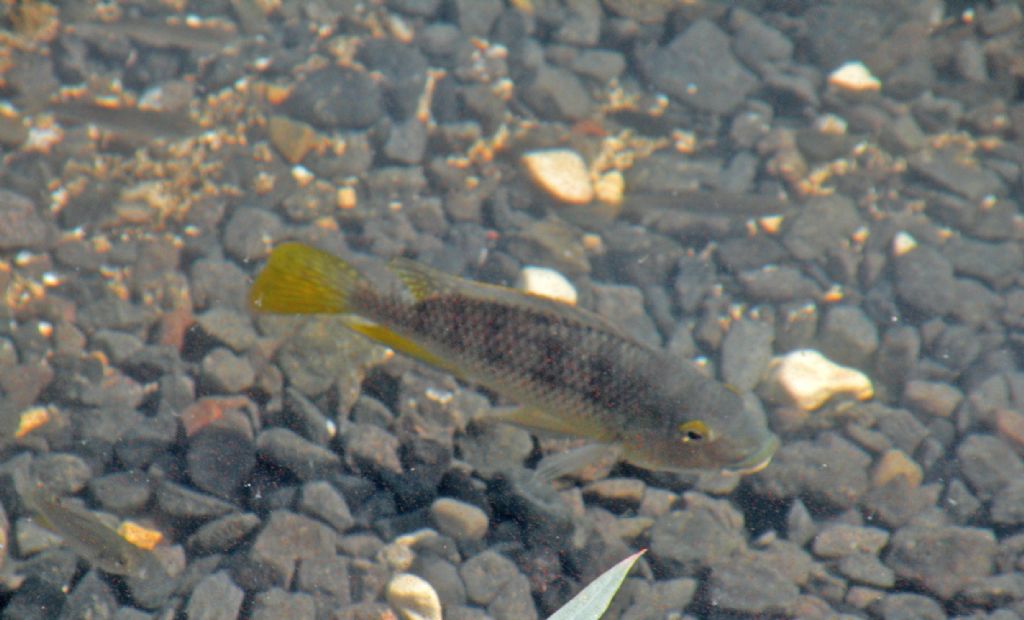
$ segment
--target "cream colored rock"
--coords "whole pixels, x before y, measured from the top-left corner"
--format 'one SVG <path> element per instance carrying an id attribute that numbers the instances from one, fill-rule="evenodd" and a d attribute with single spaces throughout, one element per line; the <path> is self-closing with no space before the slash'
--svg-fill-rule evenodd
<path id="1" fill-rule="evenodd" d="M 881 83 L 864 64 L 858 61 L 853 61 L 844 64 L 833 71 L 828 78 L 828 84 L 846 91 L 861 92 L 880 91 Z"/>
<path id="2" fill-rule="evenodd" d="M 525 266 L 520 271 L 517 278 L 516 287 L 523 292 L 556 300 L 571 305 L 575 305 L 577 301 L 577 291 L 571 282 L 559 272 L 550 268 L 534 266 Z"/>
<path id="3" fill-rule="evenodd" d="M 471 504 L 450 498 L 437 498 L 430 507 L 431 516 L 439 531 L 457 540 L 472 541 L 482 540 L 486 535 L 489 524 L 489 520 L 485 512 L 479 508 Z"/>
<path id="4" fill-rule="evenodd" d="M 806 411 L 811 411 L 820 407 L 835 395 L 844 394 L 860 400 L 866 400 L 874 395 L 873 386 L 869 378 L 858 370 L 836 364 L 817 351 L 805 349 L 791 352 L 783 356 L 774 358 L 770 364 L 768 382 L 770 398 L 779 402 L 788 402 Z"/>
<path id="5" fill-rule="evenodd" d="M 442 607 L 437 592 L 427 581 L 416 575 L 405 573 L 399 573 L 394 576 L 388 584 L 386 590 L 386 599 L 389 605 L 405 620 L 442 620 Z"/>
<path id="6" fill-rule="evenodd" d="M 585 162 L 578 153 L 567 149 L 550 149 L 530 152 L 523 155 L 522 162 L 532 181 L 540 188 L 559 201 L 570 204 L 589 204 L 594 198 L 594 189 Z"/>

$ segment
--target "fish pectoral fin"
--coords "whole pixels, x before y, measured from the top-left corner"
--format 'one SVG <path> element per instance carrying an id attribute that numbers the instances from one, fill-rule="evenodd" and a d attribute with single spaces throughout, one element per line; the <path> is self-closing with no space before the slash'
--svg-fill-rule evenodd
<path id="1" fill-rule="evenodd" d="M 541 459 L 534 474 L 534 478 L 540 482 L 549 483 L 562 476 L 580 471 L 613 456 L 617 461 L 622 451 L 616 444 L 592 443 L 564 452 L 548 455 Z"/>
<path id="2" fill-rule="evenodd" d="M 588 425 L 569 416 L 562 416 L 551 414 L 535 408 L 524 406 L 497 407 L 484 415 L 484 419 L 511 424 L 532 432 L 565 436 L 578 437 L 599 438 Z"/>
<path id="3" fill-rule="evenodd" d="M 434 366 L 457 376 L 462 374 L 447 361 L 433 354 L 414 342 L 384 326 L 355 315 L 345 315 L 342 320 L 348 328 L 405 355 Z"/>

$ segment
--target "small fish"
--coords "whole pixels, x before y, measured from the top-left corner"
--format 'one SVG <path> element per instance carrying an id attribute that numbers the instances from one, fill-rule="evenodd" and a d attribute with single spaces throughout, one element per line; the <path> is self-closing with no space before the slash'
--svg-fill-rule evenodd
<path id="1" fill-rule="evenodd" d="M 159 566 L 154 555 L 130 543 L 101 521 L 95 514 L 84 508 L 70 504 L 40 488 L 36 487 L 23 494 L 26 503 L 35 513 L 35 519 L 38 524 L 59 535 L 67 546 L 90 564 L 109 574 L 134 577 L 154 575 Z"/>
<path id="2" fill-rule="evenodd" d="M 386 268 L 401 284 L 390 288 L 367 276 L 342 259 L 303 244 L 289 243 L 277 247 L 251 287 L 249 299 L 252 310 L 272 313 L 343 314 L 347 327 L 398 351 L 490 389 L 521 406 L 501 413 L 499 419 L 534 431 L 586 438 L 593 442 L 583 448 L 542 461 L 537 475 L 548 480 L 584 467 L 604 457 L 610 448 L 622 460 L 648 469 L 675 471 L 724 469 L 748 474 L 766 467 L 779 444 L 762 419 L 744 407 L 742 396 L 726 386 L 709 378 L 687 362 L 632 339 L 598 315 L 545 298 L 502 287 L 465 280 L 402 258 L 390 261 Z"/>

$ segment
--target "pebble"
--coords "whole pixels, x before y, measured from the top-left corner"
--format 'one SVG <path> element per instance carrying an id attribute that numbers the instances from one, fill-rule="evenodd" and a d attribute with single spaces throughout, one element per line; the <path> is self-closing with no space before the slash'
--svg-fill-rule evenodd
<path id="1" fill-rule="evenodd" d="M 466 587 L 466 593 L 469 601 L 478 605 L 486 606 L 490 604 L 503 586 L 515 576 L 520 574 L 518 569 L 512 561 L 503 555 L 494 551 L 488 550 L 466 560 L 459 568 L 459 573 Z"/>
<path id="2" fill-rule="evenodd" d="M 273 115 L 268 119 L 267 130 L 271 144 L 275 147 L 285 160 L 291 164 L 299 164 L 317 143 L 317 136 L 313 127 L 307 123 L 294 120 L 285 115 Z"/>
<path id="3" fill-rule="evenodd" d="M 948 616 L 942 606 L 932 598 L 920 594 L 901 592 L 886 594 L 877 607 L 882 618 L 896 620 L 946 620 Z"/>
<path id="4" fill-rule="evenodd" d="M 191 522 L 203 521 L 230 513 L 234 510 L 234 506 L 228 502 L 194 491 L 189 488 L 179 484 L 164 480 L 157 486 L 156 497 L 158 505 L 164 514 L 173 518 Z"/>
<path id="5" fill-rule="evenodd" d="M 750 561 L 738 560 L 718 564 L 714 566 L 708 579 L 708 597 L 712 605 L 725 611 L 742 614 L 773 616 L 778 615 L 786 616 L 790 606 L 795 603 L 799 592 L 798 587 L 781 572 L 774 567 Z"/>
<path id="6" fill-rule="evenodd" d="M 233 620 L 239 617 L 244 596 L 243 590 L 236 585 L 226 571 L 220 571 L 207 576 L 200 581 L 193 590 L 185 611 L 189 618 L 208 620 Z"/>
<path id="7" fill-rule="evenodd" d="M 874 555 L 859 553 L 842 556 L 837 565 L 838 572 L 853 581 L 867 585 L 885 589 L 892 588 L 895 584 L 895 574 L 893 570 L 886 566 Z"/>
<path id="8" fill-rule="evenodd" d="M 847 243 L 854 233 L 862 224 L 858 209 L 854 202 L 849 198 L 837 194 L 810 200 L 789 223 L 788 227 L 783 236 L 782 241 L 787 250 L 797 259 L 808 261 L 813 260 L 820 261 L 837 247 Z"/>
<path id="9" fill-rule="evenodd" d="M 956 236 L 948 241 L 942 248 L 942 253 L 951 263 L 955 272 L 959 275 L 972 277 L 981 280 L 994 289 L 1003 289 L 1011 283 L 1024 265 L 1024 252 L 1015 242 L 995 243 L 970 239 L 962 236 Z"/>
<path id="10" fill-rule="evenodd" d="M 51 236 L 51 228 L 37 212 L 34 204 L 29 198 L 18 193 L 5 189 L 0 189 L 0 251 L 9 251 L 21 249 L 42 250 L 47 246 Z"/>
<path id="11" fill-rule="evenodd" d="M 910 169 L 949 191 L 959 195 L 973 202 L 978 202 L 991 195 L 1001 195 L 1005 193 L 1005 185 L 994 172 L 974 162 L 959 148 L 951 147 L 939 149 L 925 148 L 908 156 L 907 161 Z"/>
<path id="12" fill-rule="evenodd" d="M 189 437 L 186 461 L 189 478 L 199 488 L 219 497 L 229 499 L 234 497 L 244 481 L 248 479 L 256 463 L 256 448 L 254 444 L 252 427 L 248 417 L 239 410 L 228 410 L 219 418 Z"/>
<path id="13" fill-rule="evenodd" d="M 901 477 L 905 479 L 909 487 L 914 488 L 919 486 L 923 480 L 923 472 L 920 466 L 904 452 L 898 449 L 892 449 L 886 451 L 879 459 L 873 471 L 872 478 L 872 485 L 876 487 L 884 486 L 897 477 Z"/>
<path id="14" fill-rule="evenodd" d="M 383 110 L 381 92 L 375 80 L 366 72 L 331 66 L 308 74 L 295 86 L 283 107 L 293 119 L 309 123 L 316 127 L 329 130 L 337 128 L 360 129 L 368 127 L 378 120 Z M 348 101 L 347 105 L 334 105 L 334 101 Z"/>
<path id="15" fill-rule="evenodd" d="M 522 86 L 522 98 L 539 116 L 550 119 L 576 121 L 590 118 L 593 108 L 593 103 L 587 90 L 580 79 L 571 71 L 558 67 L 542 64 Z"/>
<path id="16" fill-rule="evenodd" d="M 842 557 L 853 554 L 860 554 L 877 555 L 889 541 L 889 533 L 881 528 L 856 526 L 840 523 L 822 529 L 815 537 L 811 548 L 818 557 L 829 559 Z"/>
<path id="17" fill-rule="evenodd" d="M 525 153 L 522 157 L 522 163 L 531 179 L 538 187 L 557 200 L 569 204 L 589 204 L 594 198 L 594 190 L 586 164 L 580 155 L 574 151 L 563 149 L 551 149 Z"/>
<path id="18" fill-rule="evenodd" d="M 1024 523 L 1024 480 L 1014 480 L 996 496 L 992 501 L 990 510 L 992 521 L 997 524 L 1014 526 Z"/>
<path id="19" fill-rule="evenodd" d="M 881 90 L 881 81 L 872 74 L 870 70 L 861 61 L 850 61 L 836 68 L 828 77 L 828 83 L 843 90 L 854 92 L 876 92 Z"/>
<path id="20" fill-rule="evenodd" d="M 229 552 L 245 539 L 261 524 L 259 517 L 251 513 L 239 513 L 235 512 L 218 518 L 206 523 L 196 530 L 187 540 L 187 546 L 191 553 L 201 556 Z"/>
<path id="21" fill-rule="evenodd" d="M 257 593 L 254 598 L 251 616 L 252 620 L 276 620 L 284 618 L 291 620 L 315 620 L 317 616 L 315 600 L 310 595 L 300 592 L 294 593 L 278 588 Z"/>
<path id="22" fill-rule="evenodd" d="M 477 541 L 482 540 L 487 534 L 489 522 L 487 514 L 479 508 L 471 504 L 454 499 L 442 497 L 435 500 L 430 508 L 431 517 L 440 532 L 456 540 Z"/>
<path id="23" fill-rule="evenodd" d="M 206 335 L 222 343 L 237 353 L 244 352 L 256 344 L 259 338 L 248 316 L 224 306 L 217 306 L 210 309 L 196 317 L 196 322 Z"/>
<path id="24" fill-rule="evenodd" d="M 589 483 L 583 489 L 584 496 L 594 500 L 613 510 L 617 507 L 624 509 L 633 509 L 641 506 L 641 503 L 645 501 L 647 494 L 647 485 L 641 480 L 630 478 L 607 478 Z"/>
<path id="25" fill-rule="evenodd" d="M 307 517 L 284 510 L 276 510 L 270 513 L 266 524 L 253 541 L 245 562 L 237 567 L 235 576 L 239 583 L 248 589 L 259 590 L 275 586 L 284 587 L 291 585 L 297 562 L 334 554 L 337 536 L 328 526 Z"/>
<path id="26" fill-rule="evenodd" d="M 355 525 L 355 521 L 343 496 L 328 482 L 320 480 L 305 483 L 302 487 L 298 507 L 302 511 L 307 514 L 320 519 L 332 526 L 339 533 L 344 533 Z"/>
<path id="27" fill-rule="evenodd" d="M 870 399 L 874 393 L 873 385 L 868 377 L 858 370 L 838 365 L 814 350 L 805 349 L 791 352 L 783 356 L 774 358 L 769 366 L 768 390 L 772 398 L 779 402 L 789 402 L 806 411 L 817 410 L 835 395 L 847 395 L 859 400 Z"/>
<path id="28" fill-rule="evenodd" d="M 59 619 L 82 618 L 114 618 L 119 606 L 114 593 L 97 571 L 90 571 L 81 579 L 67 598 L 59 615 Z M 13 617 L 6 614 L 5 617 Z M 42 609 L 47 609 L 44 605 Z M 27 615 L 22 617 L 27 619 Z"/>
<path id="29" fill-rule="evenodd" d="M 342 436 L 346 464 L 360 472 L 379 474 L 385 472 L 400 475 L 404 472 L 398 455 L 399 443 L 398 438 L 381 428 L 370 424 L 354 424 Z"/>
<path id="30" fill-rule="evenodd" d="M 865 368 L 879 346 L 879 338 L 876 325 L 860 307 L 842 304 L 829 308 L 823 320 L 818 339 L 821 352 L 828 358 L 842 365 Z"/>
<path id="31" fill-rule="evenodd" d="M 995 436 L 984 434 L 971 434 L 966 437 L 957 448 L 956 454 L 961 472 L 979 499 L 987 501 L 997 496 L 1013 481 L 1024 478 L 1024 462 L 1007 442 Z"/>
<path id="32" fill-rule="evenodd" d="M 818 436 L 814 442 L 798 441 L 785 443 L 773 459 L 772 465 L 757 476 L 750 479 L 750 483 L 758 494 L 778 499 L 797 497 L 814 500 L 841 509 L 852 508 L 869 488 L 867 468 L 871 465 L 871 457 L 858 447 L 834 433 L 827 432 Z"/>
<path id="33" fill-rule="evenodd" d="M 272 247 L 282 235 L 284 227 L 280 217 L 275 213 L 262 209 L 250 207 L 242 207 L 235 210 L 225 226 L 223 237 L 224 248 L 228 254 L 244 263 L 266 258 L 269 254 Z M 222 281 L 216 285 L 224 285 Z M 243 275 L 242 282 L 246 281 Z"/>
<path id="34" fill-rule="evenodd" d="M 520 290 L 527 293 L 553 299 L 569 305 L 576 305 L 577 299 L 577 291 L 573 285 L 564 275 L 553 269 L 536 266 L 524 266 L 519 272 L 515 286 Z"/>
<path id="35" fill-rule="evenodd" d="M 316 480 L 340 465 L 340 460 L 337 454 L 305 439 L 292 431 L 282 428 L 268 428 L 261 432 L 256 440 L 256 446 L 259 457 L 288 470 L 301 480 Z"/>
<path id="36" fill-rule="evenodd" d="M 104 510 L 117 514 L 133 513 L 143 508 L 148 502 L 152 495 L 152 491 L 149 478 L 142 472 L 133 470 L 112 473 L 90 479 L 88 485 L 89 491 Z"/>
<path id="37" fill-rule="evenodd" d="M 774 303 L 793 301 L 804 301 L 817 298 L 820 292 L 819 287 L 798 269 L 785 265 L 770 264 L 758 269 L 744 271 L 738 274 L 737 278 L 743 288 L 744 294 L 750 297 L 752 301 Z"/>
<path id="38" fill-rule="evenodd" d="M 389 582 L 386 591 L 386 599 L 391 606 L 398 611 L 403 620 L 442 620 L 442 607 L 437 593 L 431 585 L 421 577 L 407 573 L 396 574 Z"/>
<path id="39" fill-rule="evenodd" d="M 352 601 L 350 573 L 350 559 L 342 555 L 325 554 L 303 560 L 299 565 L 299 569 L 296 579 L 296 589 L 312 594 L 319 600 L 326 598 L 330 598 L 330 603 L 336 606 L 346 605 Z"/>
<path id="40" fill-rule="evenodd" d="M 721 350 L 721 373 L 725 382 L 741 391 L 750 391 L 757 385 L 768 366 L 772 355 L 772 344 L 774 340 L 774 327 L 768 323 L 744 319 L 733 324 L 724 338 Z"/>
<path id="41" fill-rule="evenodd" d="M 680 510 L 674 510 L 658 518 L 651 530 L 650 549 L 652 561 L 672 576 L 697 576 L 703 567 L 715 564 L 745 548 L 745 541 L 743 517 L 728 501 L 711 499 L 696 493 L 686 493 L 687 508 Z"/>
<path id="42" fill-rule="evenodd" d="M 913 380 L 907 382 L 903 392 L 903 401 L 904 405 L 914 411 L 941 418 L 950 418 L 963 400 L 963 393 L 956 387 L 947 383 L 936 382 L 921 380 Z"/>
<path id="43" fill-rule="evenodd" d="M 934 594 L 941 600 L 948 600 L 965 587 L 991 574 L 997 547 L 995 536 L 989 530 L 951 526 L 919 526 L 911 525 L 899 529 L 893 536 L 885 557 L 885 563 L 894 570 L 899 578 L 910 580 Z"/>

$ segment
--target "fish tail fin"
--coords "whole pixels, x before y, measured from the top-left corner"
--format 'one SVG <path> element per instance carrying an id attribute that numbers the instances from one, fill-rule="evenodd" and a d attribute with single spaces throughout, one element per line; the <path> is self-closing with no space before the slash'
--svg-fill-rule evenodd
<path id="1" fill-rule="evenodd" d="M 249 293 L 249 305 L 254 311 L 296 314 L 330 314 L 351 312 L 351 294 L 367 282 L 357 269 L 342 259 L 323 251 L 301 243 L 285 243 L 275 248 L 251 287 Z"/>

